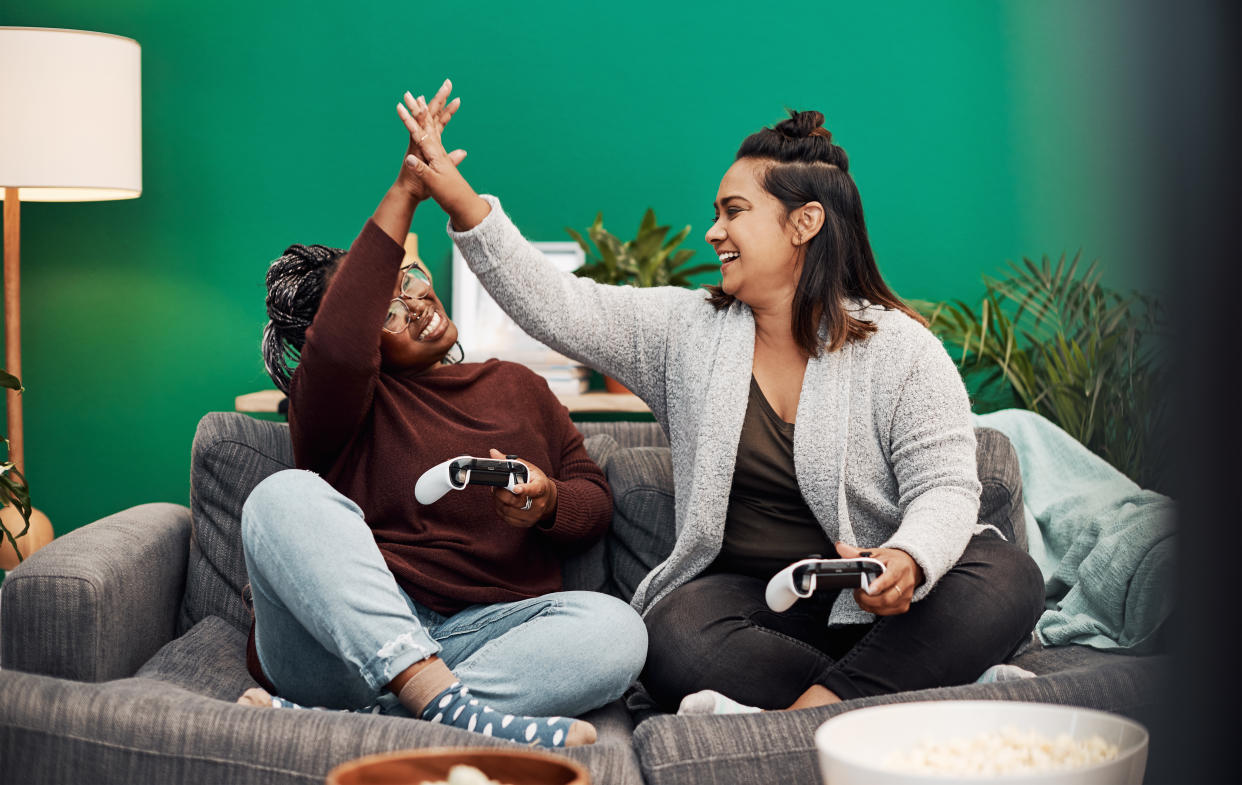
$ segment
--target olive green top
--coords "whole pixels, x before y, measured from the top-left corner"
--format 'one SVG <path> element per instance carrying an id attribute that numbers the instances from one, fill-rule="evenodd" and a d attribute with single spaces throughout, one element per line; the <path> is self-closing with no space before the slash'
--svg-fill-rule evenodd
<path id="1" fill-rule="evenodd" d="M 835 548 L 802 497 L 795 474 L 793 448 L 795 424 L 783 421 L 772 408 L 752 375 L 746 413 L 743 422 L 727 513 L 722 552 L 710 569 L 752 575 L 766 579 L 794 561 L 817 554 L 825 558 L 835 558 Z"/>

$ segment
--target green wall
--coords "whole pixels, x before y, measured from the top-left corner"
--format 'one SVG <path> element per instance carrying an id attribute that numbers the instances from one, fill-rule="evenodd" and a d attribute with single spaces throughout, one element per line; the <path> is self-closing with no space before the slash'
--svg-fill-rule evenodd
<path id="1" fill-rule="evenodd" d="M 479 190 L 496 193 L 532 239 L 565 240 L 564 226 L 584 227 L 600 209 L 615 233 L 631 232 L 648 205 L 667 223 L 692 224 L 700 261 L 711 257 L 703 238 L 719 178 L 744 135 L 781 118 L 783 107 L 819 108 L 851 158 L 882 269 L 900 294 L 918 298 L 976 297 L 981 273 L 997 270 L 1007 259 L 1077 251 L 1104 259 L 1110 283 L 1151 289 L 1157 268 L 1139 234 L 1152 192 L 1143 167 L 1133 160 L 1134 88 L 1127 77 L 1132 48 L 1118 24 L 1121 2 L 855 2 L 796 4 L 630 2 L 623 4 L 475 2 L 471 4 L 223 2 L 190 5 L 144 0 L 5 0 L 0 24 L 91 29 L 134 37 L 143 46 L 144 194 L 137 201 L 23 205 L 23 325 L 27 470 L 37 505 L 47 511 L 60 534 L 137 502 L 188 500 L 189 446 L 197 420 L 206 411 L 231 409 L 236 395 L 270 386 L 258 355 L 266 264 L 292 241 L 348 245 L 396 172 L 406 142 L 393 108 L 403 90 L 432 91 L 444 76 L 452 77 L 465 104 L 450 130 L 451 143 L 471 151 L 464 170 Z M 450 252 L 440 211 L 428 204 L 414 218 L 425 259 L 442 275 Z"/>

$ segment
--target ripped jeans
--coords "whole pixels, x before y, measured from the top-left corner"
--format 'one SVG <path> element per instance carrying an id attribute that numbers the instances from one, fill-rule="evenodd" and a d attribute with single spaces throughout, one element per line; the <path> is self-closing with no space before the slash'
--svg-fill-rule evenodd
<path id="1" fill-rule="evenodd" d="M 472 606 L 446 617 L 413 601 L 396 583 L 357 505 L 312 472 L 291 470 L 276 473 L 257 485 L 242 509 L 243 547 L 254 599 L 256 645 L 261 667 L 283 697 L 303 705 L 409 715 L 384 686 L 413 663 L 437 654 L 474 695 L 497 711 L 533 715 L 576 716 L 618 698 L 636 678 L 646 656 L 646 631 L 640 616 L 621 600 L 595 592 L 565 591 L 514 602 Z"/>

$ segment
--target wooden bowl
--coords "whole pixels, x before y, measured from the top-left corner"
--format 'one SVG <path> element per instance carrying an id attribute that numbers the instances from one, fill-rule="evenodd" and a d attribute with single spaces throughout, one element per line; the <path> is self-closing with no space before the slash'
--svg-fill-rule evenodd
<path id="1" fill-rule="evenodd" d="M 569 759 L 542 752 L 517 750 L 468 748 L 432 748 L 407 750 L 368 756 L 349 761 L 334 768 L 327 774 L 326 785 L 420 785 L 424 782 L 446 781 L 450 768 L 459 764 L 471 766 L 483 772 L 488 778 L 507 785 L 590 785 L 590 778 L 584 767 Z"/>

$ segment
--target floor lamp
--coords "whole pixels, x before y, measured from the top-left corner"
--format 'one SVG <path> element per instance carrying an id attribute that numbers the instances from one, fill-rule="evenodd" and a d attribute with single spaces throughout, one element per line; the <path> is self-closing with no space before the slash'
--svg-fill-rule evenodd
<path id="1" fill-rule="evenodd" d="M 29 27 L 0 27 L 0 188 L 3 197 L 5 370 L 21 377 L 20 320 L 20 201 L 62 202 L 137 198 L 142 191 L 140 46 L 132 39 L 97 32 Z M 11 462 L 25 472 L 21 398 L 17 391 L 7 392 L 7 424 Z"/>

